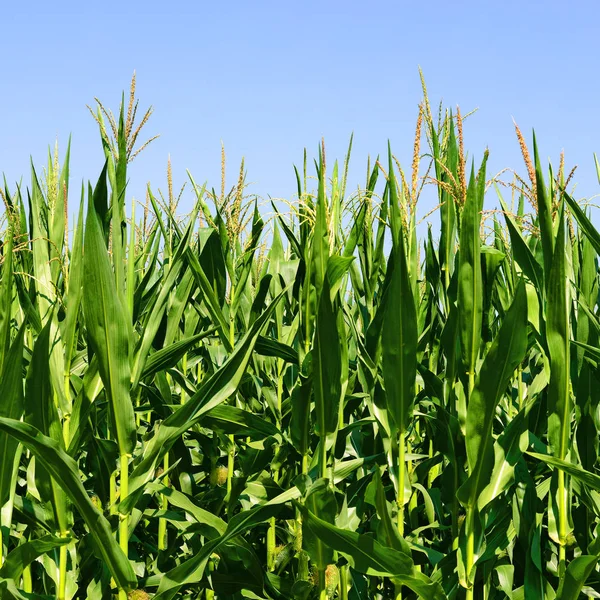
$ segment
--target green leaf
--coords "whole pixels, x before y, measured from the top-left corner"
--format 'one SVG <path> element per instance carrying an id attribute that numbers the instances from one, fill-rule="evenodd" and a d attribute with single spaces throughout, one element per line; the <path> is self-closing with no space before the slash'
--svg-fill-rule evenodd
<path id="1" fill-rule="evenodd" d="M 0 378 L 0 416 L 18 420 L 23 414 L 24 406 L 22 366 L 25 324 L 20 329 L 7 354 L 5 367 Z M 0 463 L 0 507 L 4 505 L 11 495 L 12 484 L 15 470 L 14 457 L 19 458 L 18 443 L 13 437 L 4 432 L 0 432 L 0 456 L 5 457 Z"/>
<path id="2" fill-rule="evenodd" d="M 500 197 L 500 202 L 503 210 L 511 241 L 514 258 L 525 275 L 531 280 L 539 294 L 544 295 L 544 286 L 543 269 L 529 248 L 522 236 L 516 223 L 502 199 Z"/>
<path id="3" fill-rule="evenodd" d="M 18 546 L 8 554 L 4 563 L 0 569 L 0 578 L 11 579 L 18 581 L 21 577 L 24 569 L 41 555 L 51 551 L 61 546 L 71 543 L 72 537 L 59 537 L 52 535 L 46 535 L 37 539 L 31 540 Z"/>
<path id="4" fill-rule="evenodd" d="M 211 328 L 203 332 L 191 336 L 169 345 L 156 352 L 152 353 L 145 362 L 142 374 L 142 378 L 151 376 L 160 371 L 166 370 L 175 366 L 187 352 L 196 347 L 201 340 L 215 333 L 216 328 Z"/>
<path id="5" fill-rule="evenodd" d="M 313 352 L 313 380 L 317 418 L 317 432 L 323 443 L 327 435 L 336 431 L 338 424 L 338 420 L 342 389 L 341 379 L 342 375 L 342 356 L 341 345 L 346 341 L 341 339 L 337 324 L 337 313 L 331 300 L 329 279 L 325 276 L 316 321 L 315 338 Z M 325 476 L 322 471 L 321 476 Z"/>
<path id="6" fill-rule="evenodd" d="M 584 469 L 572 463 L 562 459 L 560 459 L 552 455 L 542 454 L 528 451 L 527 454 L 533 457 L 561 470 L 580 481 L 592 489 L 600 492 L 600 476 Z"/>
<path id="7" fill-rule="evenodd" d="M 470 381 L 474 380 L 481 339 L 483 294 L 481 264 L 481 245 L 480 234 L 481 214 L 485 185 L 485 171 L 488 153 L 485 153 L 476 181 L 473 169 L 467 190 L 467 198 L 461 214 L 460 227 L 460 245 L 458 267 L 458 297 L 457 297 L 460 339 L 463 364 Z"/>
<path id="8" fill-rule="evenodd" d="M 328 218 L 328 209 L 326 195 L 326 187 L 325 172 L 322 153 L 320 147 L 319 152 L 318 185 L 318 190 L 316 212 L 316 219 L 312 244 L 312 261 L 314 272 L 316 292 L 319 298 L 324 281 L 327 269 L 327 265 L 330 253 L 329 227 Z"/>
<path id="9" fill-rule="evenodd" d="M 161 578 L 158 593 L 154 596 L 155 600 L 169 600 L 175 597 L 182 586 L 198 582 L 202 579 L 208 560 L 213 552 L 217 552 L 219 548 L 240 534 L 268 520 L 281 511 L 281 504 L 268 503 L 237 514 L 229 521 L 226 531 L 222 536 L 204 544 L 201 550 L 191 558 L 164 574 Z"/>
<path id="10" fill-rule="evenodd" d="M 324 543 L 344 556 L 356 571 L 370 575 L 387 576 L 410 588 L 421 598 L 428 600 L 441 600 L 446 598 L 440 584 L 431 580 L 414 569 L 414 564 L 410 556 L 393 548 L 383 546 L 370 536 L 341 529 L 319 518 L 306 508 L 298 504 L 297 505 L 303 516 L 303 526 Z"/>
<path id="11" fill-rule="evenodd" d="M 561 189 L 561 193 L 565 199 L 577 221 L 578 225 L 592 245 L 596 253 L 600 254 L 600 234 L 594 226 L 576 201 L 565 191 Z"/>
<path id="12" fill-rule="evenodd" d="M 86 326 L 92 348 L 98 360 L 99 369 L 110 406 L 111 423 L 121 456 L 132 454 L 136 441 L 136 428 L 133 407 L 130 397 L 130 366 L 129 345 L 130 337 L 127 313 L 116 285 L 102 231 L 100 219 L 96 209 L 98 198 L 105 199 L 106 193 L 106 163 L 94 192 L 93 200 L 88 202 L 88 211 L 85 230 L 84 250 L 83 299 Z"/>
<path id="13" fill-rule="evenodd" d="M 194 395 L 188 399 L 184 405 L 162 422 L 155 434 L 146 445 L 143 455 L 135 465 L 129 480 L 129 497 L 120 505 L 120 510 L 126 513 L 132 509 L 144 485 L 152 479 L 160 461 L 177 439 L 205 414 L 234 394 L 245 372 L 259 335 L 271 317 L 277 305 L 285 294 L 285 290 L 277 297 L 256 321 L 221 368 L 208 378 Z"/>
<path id="14" fill-rule="evenodd" d="M 393 250 L 388 265 L 389 284 L 385 292 L 382 331 L 382 367 L 386 393 L 387 408 L 393 418 L 402 440 L 408 426 L 414 402 L 414 393 L 417 368 L 417 346 L 418 338 L 416 309 L 407 264 L 403 238 L 402 234 Z"/>
<path id="15" fill-rule="evenodd" d="M 4 366 L 7 362 L 10 345 L 11 331 L 11 319 L 13 292 L 13 233 L 9 228 L 8 238 L 4 246 L 3 251 L 4 260 L 2 265 L 0 289 L 0 375 L 3 373 Z"/>
<path id="16" fill-rule="evenodd" d="M 83 217 L 84 202 L 82 194 L 77 225 L 73 246 L 70 256 L 66 317 L 62 333 L 65 351 L 65 376 L 69 375 L 70 367 L 73 355 L 76 349 L 75 344 L 76 329 L 79 315 L 82 298 L 83 256 L 83 232 L 84 228 Z"/>
<path id="17" fill-rule="evenodd" d="M 323 521 L 333 525 L 337 514 L 337 504 L 333 490 L 326 479 L 319 479 L 311 487 L 305 501 L 305 505 L 309 512 Z M 334 558 L 333 549 L 324 543 L 323 539 L 319 535 L 315 535 L 310 527 L 303 526 L 302 543 L 304 549 L 308 554 L 312 562 L 318 570 L 323 571 L 334 562 Z"/>
<path id="18" fill-rule="evenodd" d="M 517 367 L 524 359 L 527 349 L 527 303 L 524 280 L 521 280 L 516 288 L 513 302 L 484 360 L 477 378 L 467 409 L 466 434 L 466 445 L 470 477 L 459 491 L 459 499 L 467 506 L 474 507 L 474 503 L 480 496 L 482 490 L 489 482 L 494 463 L 492 427 L 497 406 L 512 378 Z"/>
<path id="19" fill-rule="evenodd" d="M 551 373 L 549 386 L 548 407 L 549 411 L 548 426 L 548 434 L 553 453 L 559 458 L 564 459 L 568 451 L 570 431 L 571 400 L 570 396 L 569 323 L 569 303 L 567 291 L 565 256 L 565 238 L 564 211 L 561 211 L 556 239 L 556 247 L 548 280 L 546 322 L 547 341 L 550 358 Z"/>
<path id="20" fill-rule="evenodd" d="M 599 558 L 598 556 L 582 555 L 572 560 L 567 567 L 566 572 L 560 583 L 556 598 L 556 600 L 578 600 L 582 589 L 585 582 L 589 576 L 594 570 Z"/>
<path id="21" fill-rule="evenodd" d="M 298 353 L 291 346 L 272 338 L 264 336 L 259 336 L 254 350 L 259 354 L 263 356 L 279 358 L 292 364 L 298 365 L 299 363 Z"/>
<path id="22" fill-rule="evenodd" d="M 552 215 L 552 203 L 545 184 L 540 161 L 535 133 L 533 133 L 533 146 L 536 182 L 537 208 L 543 257 L 544 271 L 545 278 L 547 285 L 552 266 L 554 254 L 554 244 L 555 242 L 553 230 Z"/>
<path id="23" fill-rule="evenodd" d="M 54 440 L 63 451 L 65 449 L 62 427 L 54 400 L 54 396 L 50 373 L 50 333 L 53 319 L 51 315 L 36 341 L 26 380 L 25 411 L 24 420 L 45 435 Z M 52 479 L 42 465 L 36 465 L 35 474 L 36 485 L 43 500 L 49 503 L 54 512 L 57 526 L 63 533 L 67 531 L 67 506 L 65 494 L 58 482 Z"/>
<path id="24" fill-rule="evenodd" d="M 277 427 L 268 421 L 263 417 L 233 406 L 221 404 L 213 408 L 202 416 L 199 422 L 202 426 L 212 430 L 221 431 L 228 434 L 242 435 L 264 439 L 264 437 L 276 435 L 280 432 Z"/>
<path id="25" fill-rule="evenodd" d="M 127 558 L 117 543 L 107 520 L 91 501 L 81 481 L 77 464 L 59 445 L 56 441 L 44 435 L 33 426 L 13 419 L 5 418 L 0 418 L 0 430 L 11 434 L 35 455 L 37 460 L 58 483 L 76 507 L 86 523 L 94 539 L 102 557 L 118 585 L 127 590 L 135 588 L 137 581 L 132 567 Z"/>

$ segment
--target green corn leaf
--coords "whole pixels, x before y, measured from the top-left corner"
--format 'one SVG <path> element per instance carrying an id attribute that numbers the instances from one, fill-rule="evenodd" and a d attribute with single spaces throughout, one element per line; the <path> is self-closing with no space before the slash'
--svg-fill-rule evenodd
<path id="1" fill-rule="evenodd" d="M 526 428 L 528 415 L 534 406 L 535 401 L 530 401 L 507 425 L 494 444 L 494 465 L 490 480 L 486 487 L 482 490 L 477 502 L 481 510 L 501 494 L 514 480 L 515 467 L 528 441 L 528 437 Z"/>
<path id="2" fill-rule="evenodd" d="M 279 358 L 289 363 L 298 365 L 299 363 L 298 353 L 290 346 L 275 339 L 263 336 L 260 335 L 255 346 L 255 351 L 259 354 L 263 356 Z"/>
<path id="3" fill-rule="evenodd" d="M 533 146 L 536 181 L 536 188 L 538 215 L 544 268 L 544 273 L 546 284 L 549 285 L 549 278 L 553 261 L 555 240 L 553 231 L 551 199 L 546 188 L 542 171 L 541 163 L 539 157 L 536 137 L 534 132 L 533 137 Z"/>
<path id="4" fill-rule="evenodd" d="M 313 353 L 313 380 L 317 418 L 317 432 L 323 444 L 327 435 L 335 432 L 337 428 L 342 389 L 341 379 L 342 375 L 342 357 L 341 346 L 343 342 L 340 336 L 337 323 L 337 313 L 331 300 L 329 279 L 325 276 L 316 321 L 315 339 Z"/>
<path id="5" fill-rule="evenodd" d="M 409 422 L 414 402 L 414 393 L 417 368 L 417 346 L 418 338 L 416 309 L 407 264 L 403 237 L 401 233 L 390 257 L 387 274 L 390 279 L 384 298 L 384 308 L 382 328 L 382 367 L 386 391 L 387 408 L 393 419 L 402 439 Z"/>
<path id="6" fill-rule="evenodd" d="M 326 195 L 326 190 L 325 171 L 320 148 L 319 153 L 320 160 L 318 168 L 319 179 L 316 212 L 316 220 L 312 245 L 312 262 L 315 280 L 315 285 L 317 293 L 317 298 L 321 294 L 321 290 L 324 283 L 330 251 L 330 247 L 328 215 L 328 209 Z"/>
<path id="7" fill-rule="evenodd" d="M 466 437 L 467 453 L 470 477 L 459 491 L 459 499 L 466 505 L 473 508 L 483 489 L 489 482 L 494 463 L 492 427 L 497 405 L 513 377 L 514 371 L 522 361 L 527 351 L 527 302 L 524 282 L 520 281 L 515 292 L 515 297 L 502 325 L 483 362 L 471 397 L 467 408 Z"/>
<path id="8" fill-rule="evenodd" d="M 84 225 L 83 216 L 84 212 L 83 191 L 82 193 L 76 230 L 70 257 L 69 274 L 69 284 L 67 300 L 67 313 L 62 332 L 62 336 L 65 350 L 65 377 L 69 376 L 70 368 L 73 355 L 76 349 L 75 344 L 76 329 L 82 300 L 83 254 L 83 235 Z"/>
<path id="9" fill-rule="evenodd" d="M 144 486 L 153 476 L 159 462 L 178 438 L 193 425 L 195 419 L 199 419 L 213 408 L 222 403 L 235 392 L 245 372 L 260 333 L 272 316 L 276 306 L 286 292 L 284 290 L 270 305 L 258 319 L 240 342 L 223 366 L 207 379 L 196 393 L 180 408 L 162 422 L 156 433 L 146 446 L 143 455 L 135 465 L 129 480 L 129 495 L 119 510 L 130 512 Z"/>
<path id="10" fill-rule="evenodd" d="M 199 422 L 202 426 L 212 430 L 219 431 L 229 434 L 242 435 L 254 438 L 264 439 L 265 437 L 277 435 L 279 431 L 276 426 L 269 422 L 265 418 L 234 406 L 221 404 L 213 408 L 202 416 Z"/>
<path id="11" fill-rule="evenodd" d="M 360 573 L 390 577 L 414 591 L 419 597 L 428 600 L 441 600 L 447 598 L 440 584 L 415 571 L 412 558 L 408 555 L 395 549 L 381 545 L 371 536 L 341 529 L 319 518 L 306 508 L 296 504 L 303 515 L 303 524 L 312 534 L 345 557 L 353 568 Z"/>
<path id="12" fill-rule="evenodd" d="M 87 330 L 94 353 L 98 359 L 99 370 L 110 405 L 111 424 L 121 455 L 131 455 L 136 442 L 136 427 L 132 402 L 130 396 L 130 336 L 127 313 L 116 285 L 102 231 L 100 219 L 96 209 L 97 202 L 104 202 L 107 193 L 105 164 L 92 198 L 89 202 L 85 229 L 83 277 L 83 303 Z"/>
<path id="13" fill-rule="evenodd" d="M 522 236 L 518 227 L 501 197 L 500 202 L 503 210 L 507 226 L 509 231 L 514 257 L 523 272 L 531 281 L 534 285 L 536 290 L 543 295 L 544 287 L 543 268 L 531 251 Z"/>
<path id="14" fill-rule="evenodd" d="M 321 520 L 332 525 L 334 524 L 337 512 L 337 504 L 333 490 L 326 479 L 319 479 L 311 487 L 305 501 L 306 509 Z M 303 527 L 302 543 L 312 562 L 318 570 L 323 571 L 334 562 L 334 556 L 333 549 L 328 545 L 324 541 L 319 535 L 316 535 L 310 527 Z"/>
<path id="15" fill-rule="evenodd" d="M 36 456 L 36 461 L 40 463 L 61 487 L 69 497 L 85 521 L 94 539 L 103 559 L 119 586 L 125 589 L 133 589 L 136 585 L 136 578 L 133 569 L 128 560 L 114 538 L 110 525 L 106 519 L 90 500 L 80 478 L 78 464 L 66 454 L 56 441 L 44 435 L 34 427 L 26 423 L 6 418 L 0 418 L 0 430 L 12 435 Z"/>
<path id="16" fill-rule="evenodd" d="M 571 561 L 567 568 L 565 575 L 562 579 L 556 596 L 556 600 L 578 600 L 583 586 L 590 575 L 594 571 L 599 559 L 599 556 L 581 555 Z"/>
<path id="17" fill-rule="evenodd" d="M 438 186 L 440 209 L 441 228 L 440 249 L 440 267 L 443 273 L 444 288 L 447 289 L 452 275 L 452 269 L 454 265 L 454 257 L 456 241 L 456 211 L 455 200 L 445 187 Z M 448 123 L 449 127 L 447 153 L 443 158 L 438 136 L 432 126 L 432 140 L 436 177 L 439 181 L 446 182 L 450 179 L 449 174 L 458 181 L 458 167 L 459 155 L 453 118 L 449 118 Z M 443 164 L 447 169 L 442 168 Z"/>
<path id="18" fill-rule="evenodd" d="M 50 333 L 53 319 L 51 315 L 36 341 L 26 380 L 25 409 L 24 420 L 44 435 L 52 439 L 62 451 L 65 447 L 62 427 L 54 400 L 53 388 L 50 375 Z M 53 480 L 42 465 L 36 465 L 35 481 L 43 501 L 49 502 L 54 512 L 56 523 L 61 532 L 67 532 L 67 505 L 64 491 L 56 480 Z"/>
<path id="19" fill-rule="evenodd" d="M 142 374 L 142 378 L 150 376 L 158 372 L 174 367 L 186 353 L 197 346 L 200 341 L 210 336 L 216 332 L 216 328 L 212 328 L 208 330 L 173 343 L 150 355 L 144 363 Z"/>
<path id="20" fill-rule="evenodd" d="M 61 546 L 66 545 L 72 542 L 72 537 L 59 537 L 52 535 L 46 535 L 37 539 L 26 542 L 18 546 L 10 552 L 0 570 L 0 579 L 12 579 L 16 581 L 20 579 L 25 568 L 40 556 Z"/>
<path id="21" fill-rule="evenodd" d="M 223 535 L 205 544 L 199 553 L 166 573 L 162 576 L 157 594 L 153 597 L 157 600 L 169 600 L 175 597 L 182 586 L 200 581 L 204 574 L 208 560 L 213 552 L 216 552 L 226 543 L 240 534 L 268 520 L 281 511 L 282 505 L 271 502 L 237 514 L 229 522 Z"/>
<path id="22" fill-rule="evenodd" d="M 553 455 L 560 459 L 565 459 L 570 448 L 572 403 L 570 388 L 570 304 L 567 286 L 566 257 L 565 213 L 563 207 L 560 212 L 553 257 L 547 282 L 546 339 L 549 353 L 551 372 L 548 393 L 548 437 Z M 564 483 L 557 482 L 558 506 L 551 504 L 551 512 L 556 511 L 555 521 L 559 531 L 550 528 L 550 535 L 562 544 L 566 543 L 568 512 L 568 504 L 567 491 Z"/>
<path id="23" fill-rule="evenodd" d="M 155 299 L 149 315 L 145 322 L 142 336 L 134 355 L 133 365 L 131 375 L 131 389 L 136 389 L 144 369 L 145 362 L 148 358 L 150 349 L 161 323 L 163 315 L 166 311 L 169 298 L 175 286 L 184 263 L 184 256 L 189 247 L 189 243 L 197 214 L 197 207 L 192 213 L 188 226 L 174 253 L 169 262 L 169 270 L 165 277 L 160 290 Z"/>
<path id="24" fill-rule="evenodd" d="M 9 230 L 7 241 L 3 249 L 3 253 L 4 259 L 1 272 L 0 293 L 0 375 L 2 374 L 4 366 L 7 361 L 10 345 L 11 335 L 11 319 L 13 291 L 13 232 Z"/>
<path id="25" fill-rule="evenodd" d="M 23 353 L 23 343 L 25 327 L 22 325 L 6 356 L 6 366 L 0 378 L 0 416 L 18 420 L 23 415 L 24 406 L 22 367 Z M 0 506 L 3 506 L 11 494 L 12 483 L 14 478 L 15 464 L 14 457 L 20 458 L 20 452 L 18 452 L 18 442 L 11 436 L 4 432 L 0 432 L 0 456 L 4 457 L 0 464 Z"/>
<path id="26" fill-rule="evenodd" d="M 562 194 L 565 199 L 579 226 L 593 247 L 596 253 L 600 254 L 600 234 L 586 215 L 579 205 L 566 191 L 562 190 Z"/>
<path id="27" fill-rule="evenodd" d="M 475 377 L 475 369 L 481 341 L 483 290 L 482 286 L 480 226 L 485 184 L 485 172 L 487 157 L 487 152 L 483 160 L 476 180 L 472 169 L 467 192 L 467 198 L 461 214 L 460 227 L 460 246 L 458 266 L 458 305 L 459 329 L 463 364 L 469 379 L 470 388 Z"/>
<path id="28" fill-rule="evenodd" d="M 600 476 L 584 469 L 572 463 L 562 459 L 560 459 L 552 455 L 542 454 L 528 451 L 527 454 L 551 466 L 559 469 L 583 483 L 592 489 L 600 492 Z"/>

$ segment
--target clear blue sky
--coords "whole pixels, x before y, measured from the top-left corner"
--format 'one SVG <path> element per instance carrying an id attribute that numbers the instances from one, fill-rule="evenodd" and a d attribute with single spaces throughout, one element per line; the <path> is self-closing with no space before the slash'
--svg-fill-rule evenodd
<path id="1" fill-rule="evenodd" d="M 512 124 L 513 116 L 529 139 L 535 126 L 542 156 L 557 163 L 561 149 L 566 150 L 567 168 L 579 164 L 577 198 L 598 193 L 592 153 L 600 150 L 600 131 L 597 38 L 600 9 L 597 2 L 515 1 L 343 2 L 339 1 L 269 2 L 81 2 L 32 2 L 23 10 L 10 3 L 3 8 L 0 48 L 4 89 L 0 97 L 0 169 L 11 183 L 28 173 L 29 155 L 40 169 L 57 136 L 63 150 L 70 132 L 73 136 L 71 196 L 77 198 L 80 180 L 95 180 L 103 162 L 97 129 L 86 108 L 96 96 L 115 110 L 135 68 L 141 109 L 153 104 L 155 112 L 145 132 L 162 136 L 131 164 L 129 194 L 143 200 L 146 181 L 165 190 L 166 157 L 171 154 L 176 188 L 185 180 L 188 167 L 197 181 L 219 188 L 221 139 L 225 144 L 228 160 L 228 185 L 233 183 L 244 155 L 253 191 L 261 196 L 290 197 L 295 193 L 294 163 L 300 165 L 304 146 L 314 157 L 321 136 L 326 140 L 329 161 L 343 158 L 351 131 L 355 136 L 350 185 L 363 184 L 367 155 L 385 154 L 388 137 L 397 156 L 409 168 L 417 108 L 421 93 L 417 66 L 423 68 L 433 105 L 443 99 L 446 106 L 480 110 L 466 122 L 466 148 L 478 161 L 487 145 L 491 150 L 489 174 L 509 166 L 524 172 Z"/>

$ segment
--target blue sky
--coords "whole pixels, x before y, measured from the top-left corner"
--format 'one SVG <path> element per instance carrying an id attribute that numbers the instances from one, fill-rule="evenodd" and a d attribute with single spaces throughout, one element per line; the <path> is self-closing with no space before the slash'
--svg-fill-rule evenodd
<path id="1" fill-rule="evenodd" d="M 535 126 L 542 157 L 557 161 L 564 148 L 568 168 L 578 164 L 576 197 L 589 197 L 599 192 L 592 152 L 600 151 L 597 58 L 598 5 L 594 2 L 483 1 L 377 2 L 326 1 L 282 2 L 103 2 L 99 5 L 77 2 L 28 2 L 26 10 L 4 7 L 0 51 L 2 56 L 3 92 L 0 98 L 0 168 L 11 183 L 28 174 L 30 154 L 38 167 L 44 165 L 47 149 L 57 137 L 62 148 L 72 132 L 71 196 L 83 180 L 96 179 L 103 161 L 97 129 L 86 108 L 96 96 L 115 110 L 135 68 L 141 109 L 153 104 L 155 112 L 145 132 L 162 136 L 131 164 L 129 194 L 143 200 L 146 181 L 164 190 L 167 156 L 171 155 L 176 186 L 183 184 L 189 168 L 197 181 L 219 188 L 221 140 L 225 144 L 228 160 L 228 185 L 233 184 L 244 155 L 252 191 L 264 197 L 291 197 L 295 191 L 294 163 L 300 166 L 304 146 L 315 156 L 320 138 L 325 137 L 328 159 L 343 158 L 351 132 L 355 133 L 349 185 L 363 184 L 367 155 L 385 154 L 387 139 L 403 164 L 410 166 L 417 107 L 421 97 L 418 67 L 423 68 L 433 105 L 460 106 L 463 113 L 479 108 L 465 125 L 466 149 L 479 161 L 486 146 L 491 150 L 489 174 L 508 166 L 524 172 L 512 123 L 513 116 L 529 140 Z M 432 206 L 426 197 L 420 209 L 423 215 Z"/>

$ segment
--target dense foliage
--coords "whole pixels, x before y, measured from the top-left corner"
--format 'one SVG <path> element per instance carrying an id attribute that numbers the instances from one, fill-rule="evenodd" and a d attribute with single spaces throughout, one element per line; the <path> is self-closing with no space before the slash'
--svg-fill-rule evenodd
<path id="1" fill-rule="evenodd" d="M 598 469 L 599 334 L 598 263 L 600 235 L 569 193 L 562 160 L 557 174 L 541 165 L 534 139 L 532 158 L 517 128 L 528 174 L 504 187 L 486 177 L 486 156 L 467 173 L 460 114 L 443 111 L 434 119 L 426 97 L 419 108 L 413 164 L 408 178 L 389 148 L 385 161 L 369 164 L 365 188 L 350 194 L 346 188 L 348 158 L 328 171 L 324 145 L 319 150 L 315 180 L 299 168 L 297 199 L 265 224 L 266 212 L 246 195 L 244 166 L 231 192 L 210 190 L 190 180 L 195 200 L 191 214 L 179 218 L 170 173 L 165 198 L 149 189 L 142 219 L 127 193 L 127 166 L 136 153 L 135 101 L 115 118 L 100 104 L 96 115 L 107 160 L 94 187 L 82 189 L 77 221 L 69 238 L 69 157 L 50 156 L 44 178 L 33 170 L 29 188 L 4 186 L 5 227 L 0 284 L 0 414 L 1 598 L 233 598 L 310 599 L 575 598 L 600 594 L 599 560 L 600 476 Z M 424 184 L 437 195 L 440 231 L 418 239 L 417 204 Z M 494 187 L 503 211 L 484 211 L 484 195 Z"/>

